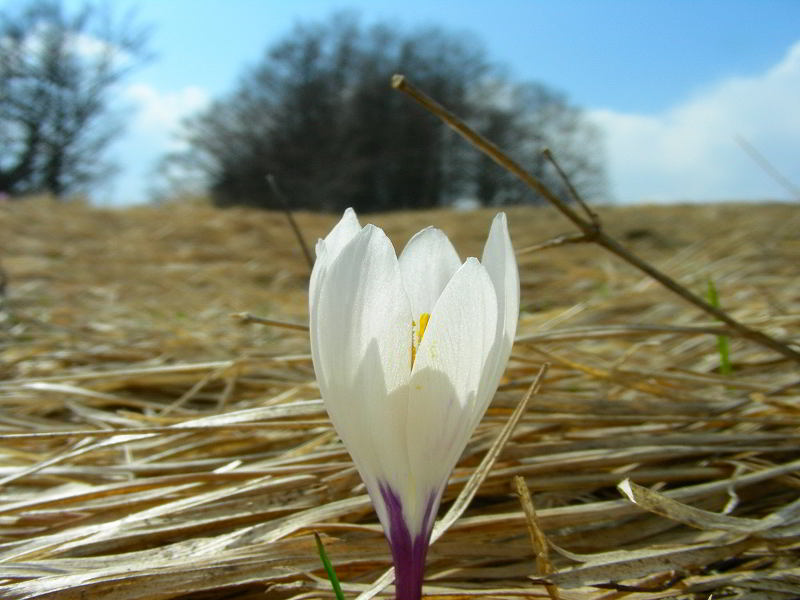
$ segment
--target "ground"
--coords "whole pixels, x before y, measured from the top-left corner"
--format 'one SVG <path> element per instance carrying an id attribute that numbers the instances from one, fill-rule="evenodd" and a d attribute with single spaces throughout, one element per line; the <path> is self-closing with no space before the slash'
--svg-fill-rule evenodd
<path id="1" fill-rule="evenodd" d="M 42 200 L 0 203 L 0 260 L 6 280 L 0 318 L 0 596 L 11 598 L 245 598 L 326 594 L 310 531 L 321 531 L 350 598 L 377 579 L 389 564 L 387 549 L 351 464 L 330 428 L 313 379 L 306 332 L 308 264 L 283 214 L 182 204 L 109 210 Z M 521 475 L 539 513 L 539 524 L 550 541 L 574 554 L 551 552 L 561 598 L 759 597 L 796 598 L 800 562 L 796 542 L 800 423 L 797 363 L 731 332 L 626 263 L 590 243 L 529 250 L 573 228 L 548 206 L 507 210 L 521 271 L 522 309 L 518 338 L 504 382 L 450 482 L 440 516 L 453 507 L 469 476 L 484 478 L 471 505 L 434 546 L 428 561 L 426 594 L 549 597 L 538 576 L 524 513 L 510 483 Z M 605 229 L 629 249 L 702 296 L 712 279 L 725 311 L 783 342 L 797 344 L 800 319 L 800 209 L 791 203 L 598 207 Z M 415 231 L 432 223 L 448 232 L 463 257 L 480 254 L 494 208 L 471 212 L 427 211 L 360 216 L 385 228 L 399 250 Z M 475 475 L 477 466 L 544 362 L 551 369 L 491 468 Z M 297 213 L 296 218 L 309 245 L 328 231 L 338 216 Z M 719 333 L 728 333 L 734 374 L 720 376 Z M 245 322 L 230 315 L 245 312 L 279 322 L 272 325 Z M 615 486 L 627 477 L 652 491 L 631 487 L 628 496 Z M 622 580 L 631 589 L 607 591 Z M 607 554 L 623 548 L 636 554 Z"/>

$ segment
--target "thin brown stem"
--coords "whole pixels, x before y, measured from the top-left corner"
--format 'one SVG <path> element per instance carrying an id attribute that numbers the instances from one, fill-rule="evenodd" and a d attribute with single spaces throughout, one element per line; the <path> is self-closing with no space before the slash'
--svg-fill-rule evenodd
<path id="1" fill-rule="evenodd" d="M 588 241 L 593 241 L 645 273 L 682 298 L 734 329 L 743 337 L 768 348 L 792 360 L 800 362 L 800 352 L 762 332 L 748 327 L 709 303 L 625 248 L 607 233 L 597 224 L 584 218 L 540 181 L 524 169 L 497 146 L 473 130 L 455 115 L 409 83 L 403 75 L 393 75 L 392 80 L 392 87 L 405 93 L 444 122 L 495 162 L 516 176 L 532 189 L 551 203 L 581 230 Z"/>
<path id="2" fill-rule="evenodd" d="M 777 169 L 769 160 L 742 136 L 736 136 L 735 139 L 738 144 L 759 167 L 775 181 L 791 194 L 795 200 L 800 200 L 800 189 Z"/>
<path id="3" fill-rule="evenodd" d="M 591 209 L 587 203 L 583 199 L 549 148 L 544 148 L 541 153 L 545 159 L 549 161 L 556 170 L 559 176 L 566 187 L 571 198 L 580 205 L 592 223 L 597 228 L 601 227 L 599 215 Z"/>
<path id="4" fill-rule="evenodd" d="M 542 250 L 572 244 L 583 243 L 591 241 L 583 234 L 575 233 L 573 234 L 563 234 L 539 244 L 528 246 L 517 251 L 515 255 L 520 256 Z"/>
<path id="5" fill-rule="evenodd" d="M 239 320 L 243 324 L 257 323 L 258 324 L 283 328 L 308 332 L 309 329 L 307 325 L 264 318 L 245 312 L 241 312 L 239 313 L 234 313 L 230 316 Z"/>
<path id="6" fill-rule="evenodd" d="M 534 550 L 537 570 L 539 575 L 544 577 L 556 572 L 549 558 L 549 549 L 547 540 L 540 526 L 529 490 L 522 476 L 514 476 L 513 482 L 526 518 L 532 545 Z M 545 586 L 551 600 L 561 600 L 557 586 L 546 582 Z"/>
<path id="7" fill-rule="evenodd" d="M 288 200 L 279 188 L 274 176 L 270 174 L 271 175 L 267 175 L 267 180 L 273 193 L 283 206 L 284 212 L 291 227 L 296 237 L 310 269 L 313 269 L 314 259 L 298 225 L 292 213 Z"/>
<path id="8" fill-rule="evenodd" d="M 0 265 L 0 298 L 6 297 L 6 291 L 8 280 L 8 276 L 3 267 L 1 262 Z"/>
<path id="9" fill-rule="evenodd" d="M 407 94 L 430 112 L 440 118 L 449 126 L 502 167 L 519 178 L 534 191 L 552 203 L 572 221 L 582 229 L 585 223 L 575 211 L 541 182 L 530 174 L 498 147 L 490 141 L 473 130 L 456 116 L 434 100 L 415 87 L 402 75 L 394 75 L 391 82 L 392 87 Z"/>

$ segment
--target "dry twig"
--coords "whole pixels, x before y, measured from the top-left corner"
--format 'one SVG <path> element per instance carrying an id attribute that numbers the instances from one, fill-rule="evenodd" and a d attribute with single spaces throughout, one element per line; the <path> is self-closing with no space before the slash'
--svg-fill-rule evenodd
<path id="1" fill-rule="evenodd" d="M 477 148 L 501 166 L 516 176 L 534 191 L 546 199 L 581 230 L 586 241 L 591 241 L 611 252 L 648 275 L 668 289 L 724 323 L 745 337 L 797 362 L 800 362 L 800 352 L 764 333 L 746 326 L 706 301 L 622 246 L 619 242 L 605 232 L 590 210 L 590 220 L 583 218 L 566 203 L 542 183 L 530 174 L 498 147 L 472 129 L 448 110 L 416 88 L 403 75 L 395 75 L 392 79 L 392 86 L 406 94 L 461 135 Z M 581 202 L 581 206 L 588 210 L 585 204 Z"/>

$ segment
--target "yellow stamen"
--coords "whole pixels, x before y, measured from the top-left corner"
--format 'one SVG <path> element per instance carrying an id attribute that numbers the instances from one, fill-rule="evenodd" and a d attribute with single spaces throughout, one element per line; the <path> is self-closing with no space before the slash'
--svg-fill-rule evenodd
<path id="1" fill-rule="evenodd" d="M 416 322 L 412 321 L 412 334 L 411 357 L 411 365 L 413 366 L 415 360 L 417 348 L 420 344 L 422 340 L 430 318 L 430 313 L 421 313 L 419 320 L 419 327 L 415 338 L 413 331 L 417 324 Z"/>
<path id="2" fill-rule="evenodd" d="M 420 315 L 420 319 L 418 335 L 418 344 L 421 343 L 430 318 L 430 313 L 423 313 Z"/>

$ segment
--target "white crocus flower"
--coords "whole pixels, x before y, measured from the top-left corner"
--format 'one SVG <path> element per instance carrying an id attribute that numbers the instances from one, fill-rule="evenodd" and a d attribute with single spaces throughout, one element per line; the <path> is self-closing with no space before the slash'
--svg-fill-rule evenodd
<path id="1" fill-rule="evenodd" d="M 462 263 L 448 238 L 439 229 L 427 228 L 414 235 L 398 258 L 385 232 L 372 224 L 361 228 L 354 211 L 350 208 L 326 238 L 318 241 L 309 292 L 311 349 L 316 376 L 327 411 L 363 479 L 390 544 L 395 565 L 397 599 L 408 600 L 420 598 L 424 561 L 434 520 L 448 477 L 494 394 L 510 355 L 519 313 L 519 276 L 504 214 L 498 214 L 493 221 L 481 261 L 471 257 Z"/>

